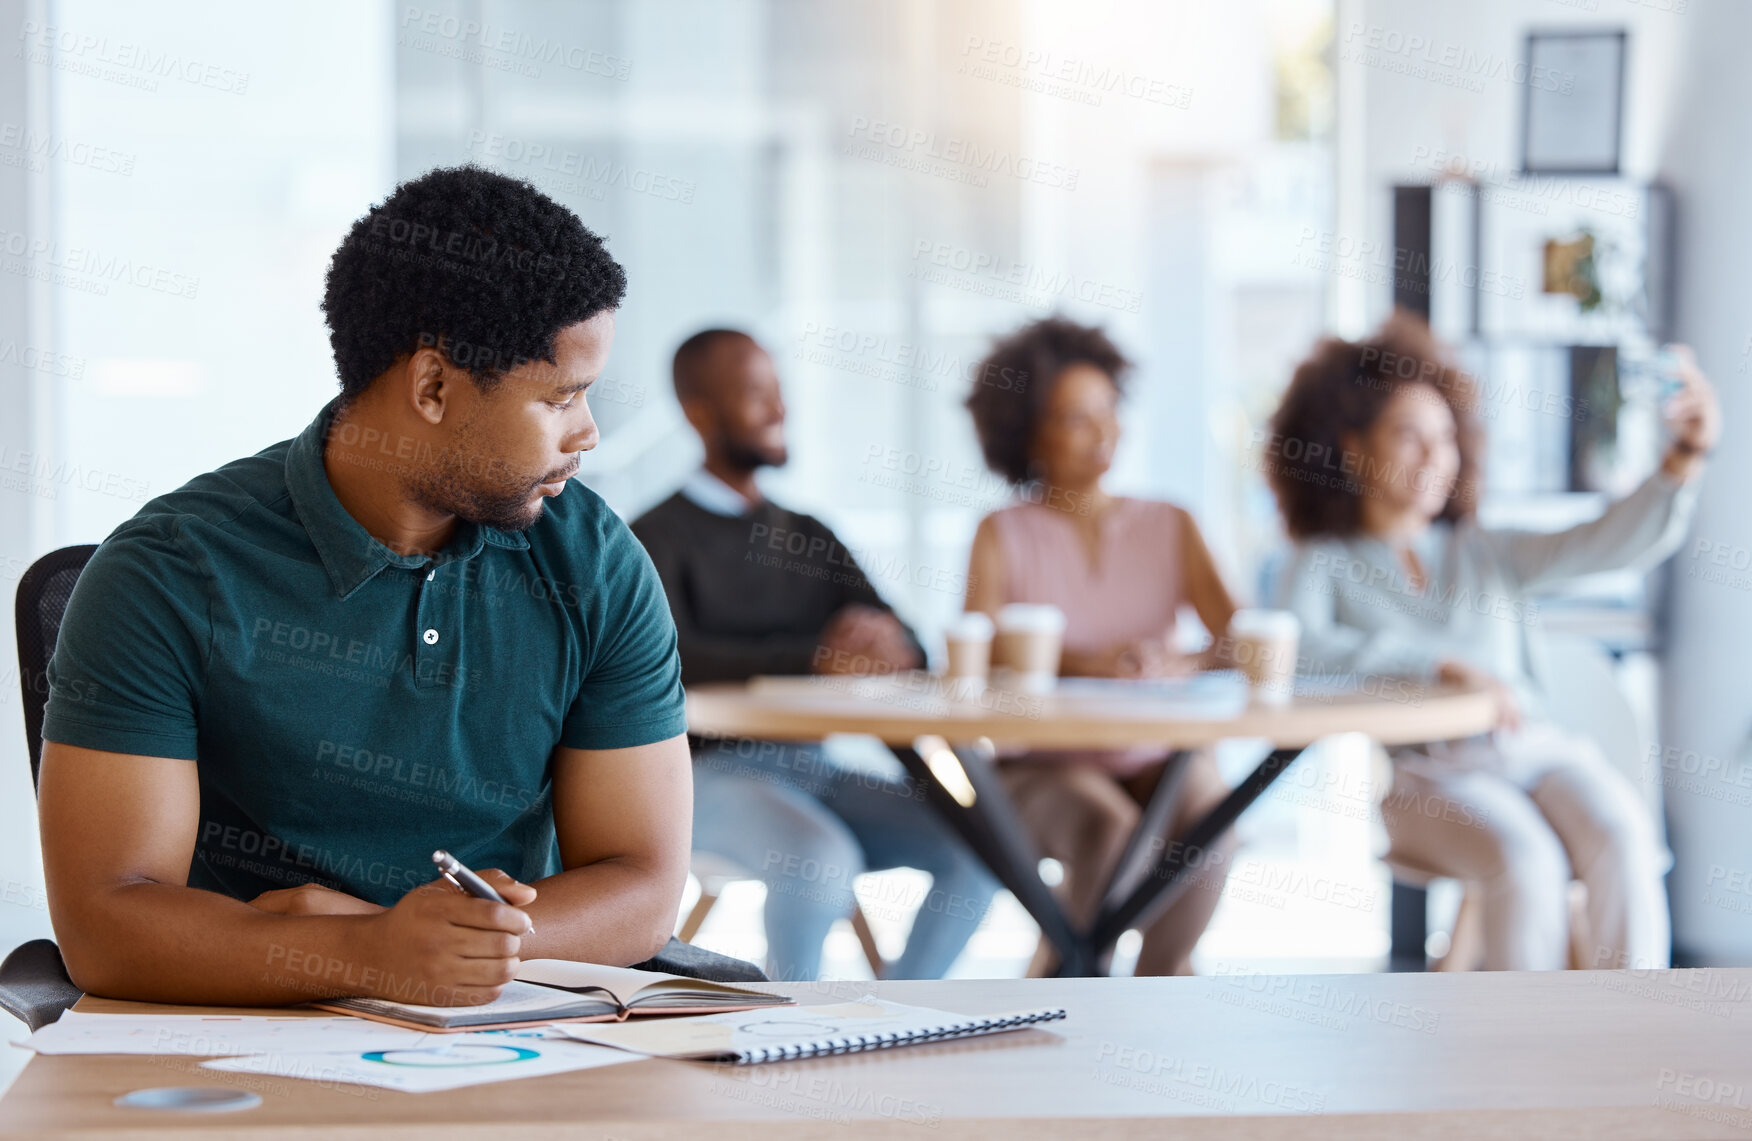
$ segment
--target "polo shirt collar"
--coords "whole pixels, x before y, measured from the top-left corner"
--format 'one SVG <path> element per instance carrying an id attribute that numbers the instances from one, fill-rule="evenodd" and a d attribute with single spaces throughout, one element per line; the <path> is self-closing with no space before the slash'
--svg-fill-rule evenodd
<path id="1" fill-rule="evenodd" d="M 299 516 L 340 598 L 345 600 L 386 566 L 418 570 L 434 560 L 426 555 L 398 555 L 368 533 L 347 511 L 334 494 L 323 464 L 328 431 L 341 398 L 332 400 L 289 446 L 285 466 L 288 491 Z M 486 543 L 506 549 L 528 549 L 527 536 L 463 520 L 437 561 L 467 560 L 480 553 Z"/>

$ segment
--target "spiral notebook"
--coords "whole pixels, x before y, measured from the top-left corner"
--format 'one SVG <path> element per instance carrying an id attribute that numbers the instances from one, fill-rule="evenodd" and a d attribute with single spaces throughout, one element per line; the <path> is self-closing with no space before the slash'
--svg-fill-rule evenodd
<path id="1" fill-rule="evenodd" d="M 791 1007 L 783 1010 L 735 1012 L 640 1023 L 594 1024 L 569 1023 L 555 1027 L 570 1038 L 656 1057 L 746 1064 L 866 1051 L 1002 1032 L 1066 1018 L 1063 1008 L 1031 1010 L 984 1016 L 961 1015 L 868 997 L 851 1003 Z"/>

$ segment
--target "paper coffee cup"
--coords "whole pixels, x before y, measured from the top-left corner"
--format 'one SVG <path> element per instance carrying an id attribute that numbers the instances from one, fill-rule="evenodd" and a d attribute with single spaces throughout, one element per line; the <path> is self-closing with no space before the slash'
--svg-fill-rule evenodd
<path id="1" fill-rule="evenodd" d="M 1066 618 L 1058 607 L 1046 604 L 1013 603 L 1002 608 L 997 617 L 992 650 L 993 682 L 1004 687 L 1037 694 L 1050 692 L 1056 684 Z"/>
<path id="2" fill-rule="evenodd" d="M 1228 628 L 1228 635 L 1234 647 L 1235 663 L 1247 678 L 1257 699 L 1268 704 L 1286 703 L 1291 697 L 1296 668 L 1301 624 L 1293 613 L 1279 610 L 1243 609 L 1234 614 Z"/>
<path id="3" fill-rule="evenodd" d="M 962 614 L 951 623 L 946 633 L 947 663 L 944 678 L 951 695 L 958 698 L 976 697 L 985 690 L 991 663 L 991 654 L 995 628 L 991 618 L 982 612 L 970 611 Z"/>

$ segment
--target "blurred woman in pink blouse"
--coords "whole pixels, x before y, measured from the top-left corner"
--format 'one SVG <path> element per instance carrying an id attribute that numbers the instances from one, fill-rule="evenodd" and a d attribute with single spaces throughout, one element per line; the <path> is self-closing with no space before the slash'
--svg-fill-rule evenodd
<path id="1" fill-rule="evenodd" d="M 966 609 L 993 615 L 1009 603 L 1052 604 L 1066 614 L 1061 675 L 1147 679 L 1192 672 L 1201 662 L 1176 648 L 1176 623 L 1181 608 L 1190 606 L 1213 636 L 1224 633 L 1236 608 L 1192 517 L 1174 503 L 1114 496 L 1102 487 L 1120 435 L 1117 411 L 1129 363 L 1101 330 L 1054 317 L 1026 326 L 996 344 L 978 369 L 969 407 L 987 465 L 1019 490 L 1019 502 L 985 517 L 976 533 L 970 563 Z M 1061 892 L 1073 922 L 1088 923 L 1165 767 L 1166 749 L 1108 750 L 1034 752 L 1005 759 L 998 769 L 1037 845 L 1066 868 Z M 1190 954 L 1219 901 L 1227 849 L 1201 860 L 1185 892 L 1146 930 L 1136 974 L 1190 974 Z M 1164 843 L 1183 833 L 1229 791 L 1208 752 L 1187 755 L 1188 768 Z M 1033 966 L 1036 974 L 1048 965 L 1044 951 Z"/>

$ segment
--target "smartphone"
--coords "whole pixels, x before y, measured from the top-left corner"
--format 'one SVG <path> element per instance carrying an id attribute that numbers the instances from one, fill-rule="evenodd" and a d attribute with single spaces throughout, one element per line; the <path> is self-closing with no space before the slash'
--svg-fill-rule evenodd
<path id="1" fill-rule="evenodd" d="M 1616 353 L 1620 395 L 1626 400 L 1650 402 L 1661 408 L 1684 388 L 1678 355 L 1671 347 L 1664 346 L 1654 350 L 1621 348 Z"/>

